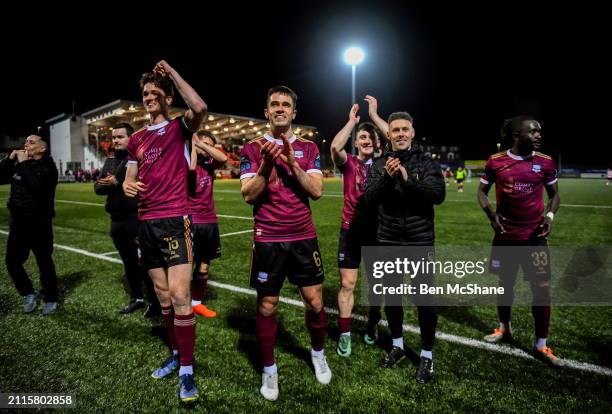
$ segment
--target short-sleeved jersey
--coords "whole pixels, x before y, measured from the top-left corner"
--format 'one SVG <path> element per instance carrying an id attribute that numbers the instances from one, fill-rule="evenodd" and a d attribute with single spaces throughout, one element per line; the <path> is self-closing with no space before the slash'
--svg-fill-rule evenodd
<path id="1" fill-rule="evenodd" d="M 213 189 L 215 169 L 220 166 L 212 157 L 198 157 L 198 162 L 194 171 L 190 171 L 189 202 L 190 213 L 194 224 L 212 224 L 217 223 L 217 217 L 214 202 Z"/>
<path id="2" fill-rule="evenodd" d="M 362 161 L 354 155 L 347 153 L 346 162 L 338 167 L 343 175 L 344 203 L 342 213 L 342 228 L 349 229 L 357 212 L 358 205 L 364 193 L 367 180 L 368 172 L 373 160 L 371 158 L 366 161 Z"/>
<path id="3" fill-rule="evenodd" d="M 455 178 L 459 180 L 460 179 L 465 179 L 466 171 L 467 170 L 457 170 L 456 175 L 455 173 Z"/>
<path id="4" fill-rule="evenodd" d="M 151 125 L 136 132 L 131 136 L 128 146 L 128 163 L 138 163 L 138 180 L 145 185 L 145 190 L 139 194 L 138 211 L 138 220 L 145 220 L 167 218 L 189 215 L 187 183 L 190 155 L 185 142 L 190 139 L 192 134 L 188 129 L 182 116 L 155 125 Z"/>
<path id="5" fill-rule="evenodd" d="M 254 219 L 254 237 L 256 242 L 285 242 L 309 239 L 317 237 L 312 219 L 308 196 L 297 181 L 290 168 L 278 157 L 275 161 L 268 183 L 264 193 L 253 209 Z M 262 160 L 261 149 L 266 140 L 276 142 L 279 146 L 283 146 L 283 141 L 272 137 L 266 134 L 245 144 L 241 153 L 240 180 L 256 176 Z M 301 168 L 308 174 L 315 173 L 322 174 L 320 167 L 320 156 L 318 148 L 314 142 L 293 136 L 289 140 L 294 150 L 296 159 Z"/>
<path id="6" fill-rule="evenodd" d="M 503 240 L 527 240 L 533 237 L 542 221 L 542 217 L 544 210 L 543 194 L 545 185 L 551 185 L 557 182 L 557 170 L 554 161 L 548 156 L 541 153 L 535 152 L 529 157 L 523 158 L 508 151 L 492 155 L 488 160 L 485 167 L 485 175 L 479 180 L 485 184 L 495 183 L 496 189 L 497 213 L 506 218 L 502 223 L 505 229 L 505 233 L 496 237 Z"/>

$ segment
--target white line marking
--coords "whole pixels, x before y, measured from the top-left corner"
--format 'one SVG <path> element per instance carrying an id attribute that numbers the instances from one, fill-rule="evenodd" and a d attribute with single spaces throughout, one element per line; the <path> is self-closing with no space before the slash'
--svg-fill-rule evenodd
<path id="1" fill-rule="evenodd" d="M 253 220 L 253 217 L 241 216 L 226 215 L 222 215 L 218 214 L 217 217 L 227 218 L 231 218 L 247 220 Z"/>
<path id="2" fill-rule="evenodd" d="M 98 206 L 104 207 L 104 204 L 102 203 L 82 202 L 78 201 L 66 200 L 57 199 L 54 201 L 61 203 L 74 204 L 79 205 Z"/>
<path id="3" fill-rule="evenodd" d="M 108 256 L 116 254 L 120 254 L 119 253 L 118 251 L 110 251 L 112 252 L 101 253 L 102 256 Z"/>
<path id="4" fill-rule="evenodd" d="M 436 338 L 452 343 L 518 357 L 528 359 L 534 359 L 532 355 L 520 349 L 488 343 L 474 339 L 441 332 L 436 332 Z M 612 376 L 612 369 L 588 363 L 566 359 L 561 359 L 566 367 L 578 370 L 596 373 L 606 376 Z M 58 244 L 53 244 L 56 248 L 115 263 L 122 264 L 121 260 L 75 248 Z M 214 281 L 208 281 L 209 285 L 234 292 L 242 293 L 254 296 L 258 295 L 255 290 Z M 305 305 L 300 301 L 283 297 L 280 297 L 280 301 L 294 306 L 301 307 Z M 418 326 L 403 324 L 403 331 L 417 334 L 420 332 Z M 367 317 L 362 315 L 353 314 L 352 318 L 362 321 L 367 321 Z M 336 309 L 326 307 L 326 312 L 333 314 L 339 313 Z M 380 325 L 387 325 L 387 321 L 381 320 Z M 0 234 L 8 235 L 8 232 L 0 230 Z"/>
<path id="5" fill-rule="evenodd" d="M 612 209 L 612 206 L 608 205 L 594 205 L 572 204 L 561 204 L 560 207 L 577 208 L 611 209 Z M 104 204 L 100 203 L 83 202 L 77 201 L 56 199 L 55 201 L 61 203 L 104 207 Z M 477 201 L 473 200 L 451 199 L 447 199 L 443 202 L 451 202 L 472 203 L 477 206 Z M 218 215 L 218 217 L 252 220 L 252 217 L 241 216 L 223 215 Z M 343 195 L 334 194 L 330 194 L 324 193 L 323 197 L 330 197 L 343 198 Z M 215 190 L 215 192 L 238 193 L 238 191 L 230 190 Z M 7 200 L 5 198 L 0 200 Z"/>
<path id="6" fill-rule="evenodd" d="M 611 209 L 612 207 L 612 206 L 608 205 L 593 205 L 571 204 L 561 204 L 560 207 L 579 208 L 592 208 Z M 455 202 L 472 203 L 477 204 L 477 201 L 473 200 L 455 199 L 445 199 L 444 203 L 445 202 Z M 489 200 L 494 203 L 496 201 L 494 200 Z"/>
<path id="7" fill-rule="evenodd" d="M 73 204 L 82 205 L 95 206 L 104 207 L 105 205 L 101 203 L 82 202 L 69 200 L 56 199 L 55 201 L 61 203 Z M 217 215 L 218 217 L 229 218 L 241 219 L 248 220 L 253 220 L 253 218 L 251 217 L 244 216 L 222 215 Z"/>
<path id="8" fill-rule="evenodd" d="M 249 230 L 240 231 L 236 232 L 228 233 L 220 235 L 220 237 L 232 236 L 233 235 L 241 234 L 253 232 L 253 229 L 249 229 Z"/>

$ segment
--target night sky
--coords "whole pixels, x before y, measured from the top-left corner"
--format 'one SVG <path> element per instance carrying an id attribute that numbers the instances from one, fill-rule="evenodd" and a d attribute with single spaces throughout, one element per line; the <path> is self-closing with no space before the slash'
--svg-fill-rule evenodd
<path id="1" fill-rule="evenodd" d="M 417 135 L 439 144 L 459 144 L 465 159 L 483 159 L 496 150 L 502 119 L 529 113 L 543 122 L 544 140 L 542 151 L 568 163 L 607 166 L 612 160 L 609 133 L 604 127 L 608 122 L 609 71 L 610 39 L 605 12 L 576 4 L 569 6 L 547 6 L 516 2 L 494 6 L 464 2 L 456 5 L 371 2 L 330 2 L 295 5 L 289 2 L 244 6 L 229 2 L 224 10 L 175 2 L 178 8 L 130 10 L 121 9 L 84 11 L 50 9 L 17 10 L 4 18 L 17 23 L 16 27 L 2 26 L 4 110 L 0 133 L 16 136 L 31 133 L 47 119 L 64 112 L 71 113 L 74 99 L 78 114 L 119 98 L 140 101 L 137 82 L 141 73 L 150 69 L 163 57 L 201 94 L 212 112 L 262 117 L 267 88 L 282 83 L 294 89 L 299 96 L 297 123 L 318 126 L 321 137 L 331 139 L 346 122 L 351 98 L 350 67 L 342 62 L 343 48 L 354 44 L 365 48 L 366 60 L 357 69 L 357 96 L 361 106 L 362 121 L 367 120 L 367 107 L 362 100 L 365 93 L 378 97 L 381 116 L 404 109 L 414 116 Z"/>

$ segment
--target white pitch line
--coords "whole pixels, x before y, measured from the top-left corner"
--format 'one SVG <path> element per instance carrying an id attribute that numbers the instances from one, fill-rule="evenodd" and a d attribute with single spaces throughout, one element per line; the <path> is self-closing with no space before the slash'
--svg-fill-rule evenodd
<path id="1" fill-rule="evenodd" d="M 560 207 L 579 208 L 585 208 L 608 209 L 612 209 L 612 206 L 608 205 L 593 205 L 571 204 L 561 204 Z M 76 204 L 82 205 L 97 206 L 104 206 L 104 204 L 99 203 L 83 202 L 67 200 L 56 200 L 56 202 Z M 446 198 L 445 202 L 454 202 L 473 203 L 476 205 L 477 201 L 473 200 L 447 199 Z M 223 215 L 218 215 L 218 217 L 234 218 L 241 219 L 247 219 L 252 220 L 252 217 L 246 217 Z M 333 197 L 340 198 L 344 195 L 334 194 L 330 194 L 324 193 L 323 197 Z M 221 190 L 221 192 L 234 192 L 236 191 L 225 190 Z"/>
<path id="2" fill-rule="evenodd" d="M 226 215 L 222 215 L 218 214 L 217 217 L 228 218 L 240 219 L 247 220 L 253 220 L 253 217 L 241 216 Z"/>
<path id="3" fill-rule="evenodd" d="M 560 207 L 579 208 L 590 208 L 611 209 L 612 207 L 612 206 L 608 205 L 592 205 L 570 204 L 560 204 Z M 477 204 L 477 200 L 455 199 L 445 199 L 444 203 L 445 202 L 453 202 L 472 203 Z M 494 203 L 496 201 L 494 200 L 489 200 Z"/>
<path id="4" fill-rule="evenodd" d="M 109 256 L 115 254 L 119 254 L 119 252 L 117 251 L 110 251 L 112 252 L 101 253 L 102 256 Z"/>
<path id="5" fill-rule="evenodd" d="M 54 201 L 61 203 L 71 204 L 82 205 L 94 206 L 103 207 L 105 206 L 105 204 L 99 203 L 84 202 L 68 200 L 58 199 Z M 222 215 L 217 215 L 218 217 L 229 218 L 240 219 L 249 220 L 253 220 L 253 218 L 251 217 L 244 216 Z"/>
<path id="6" fill-rule="evenodd" d="M 220 235 L 220 237 L 232 236 L 233 235 L 241 234 L 253 232 L 253 229 L 249 229 L 249 230 L 240 231 L 236 232 L 228 233 Z"/>
<path id="7" fill-rule="evenodd" d="M 105 205 L 102 203 L 82 202 L 78 201 L 66 200 L 57 199 L 54 201 L 61 203 L 74 204 L 79 205 L 98 206 L 104 207 Z"/>
<path id="8" fill-rule="evenodd" d="M 479 340 L 441 332 L 436 332 L 436 338 L 448 342 L 498 353 L 528 359 L 534 359 L 534 357 L 521 349 L 487 343 Z M 582 371 L 592 372 L 606 376 L 612 376 L 612 369 L 584 362 L 560 358 L 566 367 Z M 75 248 L 58 244 L 53 244 L 56 248 L 115 263 L 122 264 L 121 260 Z M 215 281 L 208 281 L 209 285 L 234 292 L 242 293 L 257 297 L 257 293 L 254 289 L 240 287 Z M 283 297 L 280 297 L 280 301 L 294 306 L 301 307 L 305 305 L 300 301 Z M 416 334 L 420 333 L 419 327 L 414 325 L 404 324 L 402 329 L 406 332 L 410 332 Z M 367 317 L 362 315 L 354 314 L 352 316 L 355 320 L 367 321 Z M 326 312 L 333 314 L 339 313 L 336 309 L 326 307 Z M 381 320 L 379 325 L 387 325 L 387 321 Z M 8 235 L 8 232 L 0 230 L 0 234 Z"/>
<path id="9" fill-rule="evenodd" d="M 561 204 L 560 207 L 579 208 L 609 209 L 612 209 L 612 205 L 594 205 L 572 204 Z M 104 204 L 100 203 L 83 202 L 77 201 L 56 199 L 55 201 L 60 203 L 64 203 L 80 205 L 97 206 L 104 207 Z M 445 202 L 451 202 L 472 203 L 476 204 L 476 201 L 472 200 L 452 199 L 446 199 Z M 252 217 L 237 216 L 225 215 L 218 215 L 218 217 L 231 218 L 252 220 Z M 328 194 L 324 193 L 323 197 L 333 197 L 340 198 L 344 195 L 336 194 Z M 234 193 L 239 193 L 239 191 L 231 190 L 215 190 L 215 192 Z M 5 198 L 0 200 L 7 200 Z"/>

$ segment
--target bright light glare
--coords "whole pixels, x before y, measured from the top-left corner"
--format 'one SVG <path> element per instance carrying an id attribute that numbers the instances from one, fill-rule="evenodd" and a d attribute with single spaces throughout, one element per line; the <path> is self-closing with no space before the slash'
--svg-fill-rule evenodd
<path id="1" fill-rule="evenodd" d="M 350 47 L 345 51 L 344 56 L 344 61 L 349 65 L 357 65 L 361 63 L 364 59 L 365 55 L 364 51 L 360 48 L 356 47 Z"/>

